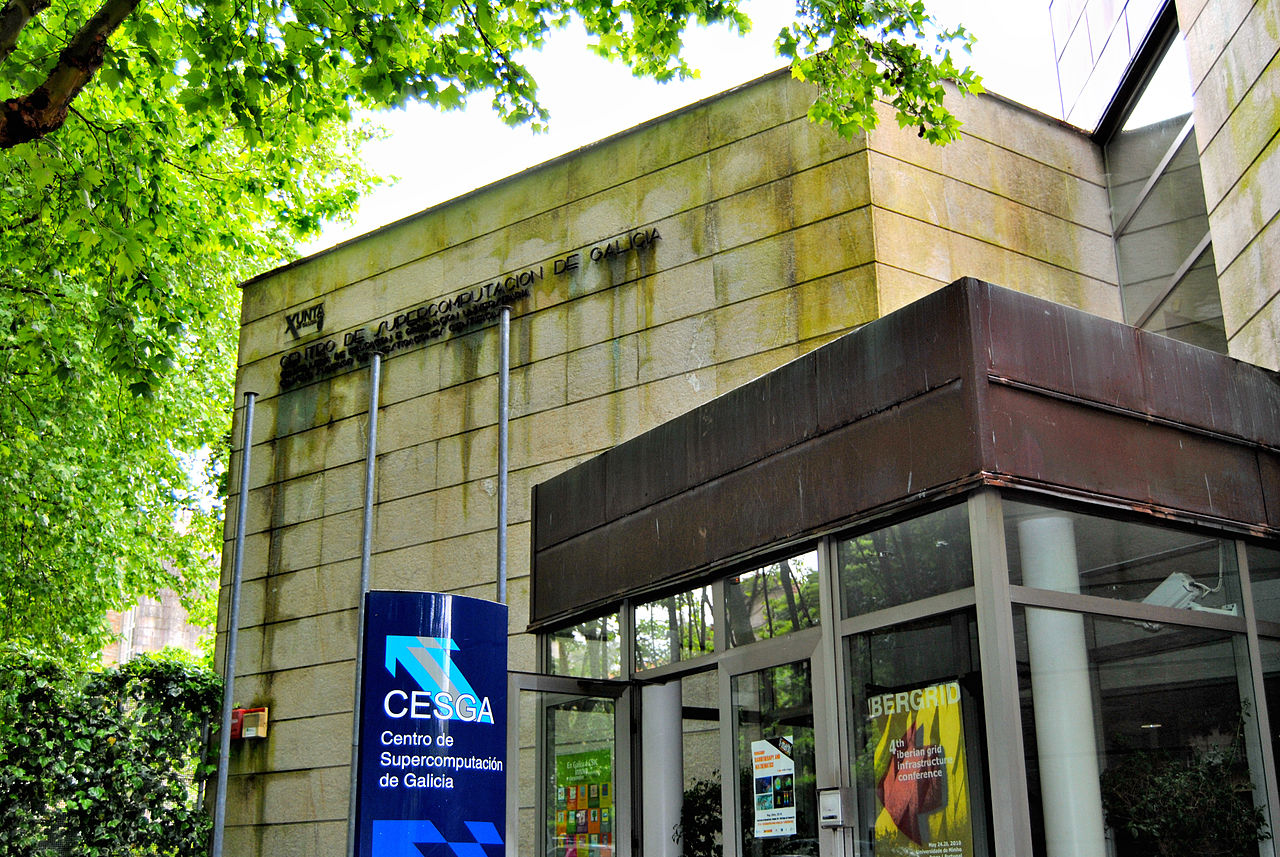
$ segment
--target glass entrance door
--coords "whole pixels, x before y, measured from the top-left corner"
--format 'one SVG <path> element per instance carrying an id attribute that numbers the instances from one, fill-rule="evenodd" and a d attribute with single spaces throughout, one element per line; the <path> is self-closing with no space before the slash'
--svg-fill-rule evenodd
<path id="1" fill-rule="evenodd" d="M 625 684 L 545 675 L 510 673 L 511 722 L 516 725 L 509 735 L 508 806 L 508 857 L 630 857 L 629 725 L 631 713 Z"/>
<path id="2" fill-rule="evenodd" d="M 820 635 L 813 633 L 787 639 L 784 644 L 743 651 L 722 664 L 732 733 L 726 737 L 730 776 L 725 777 L 725 807 L 734 807 L 725 820 L 724 835 L 728 857 L 834 857 L 835 840 L 825 845 L 819 832 L 818 803 L 819 773 L 834 750 L 829 744 L 830 732 L 821 716 L 815 717 L 814 686 L 819 680 L 814 653 Z"/>
<path id="3" fill-rule="evenodd" d="M 814 767 L 815 735 L 810 662 L 798 661 L 739 675 L 731 678 L 737 783 L 739 798 L 738 836 L 742 857 L 818 857 L 816 798 L 816 777 Z"/>

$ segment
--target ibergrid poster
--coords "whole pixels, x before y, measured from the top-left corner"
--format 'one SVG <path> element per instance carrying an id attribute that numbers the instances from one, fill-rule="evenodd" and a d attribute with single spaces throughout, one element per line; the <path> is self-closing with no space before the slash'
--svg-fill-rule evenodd
<path id="1" fill-rule="evenodd" d="M 754 837 L 764 838 L 794 835 L 797 830 L 796 817 L 794 744 L 792 736 L 780 736 L 763 740 L 752 741 L 751 745 L 754 785 Z"/>
<path id="2" fill-rule="evenodd" d="M 366 621 L 363 654 L 357 822 L 357 857 L 421 857 L 426 854 L 502 857 L 505 839 L 507 607 L 490 601 L 437 593 L 372 591 L 366 595 Z"/>
<path id="3" fill-rule="evenodd" d="M 874 748 L 875 786 L 878 812 L 875 823 L 876 854 L 897 857 L 972 857 L 973 843 L 959 682 L 955 681 L 873 696 L 868 701 L 868 714 Z"/>

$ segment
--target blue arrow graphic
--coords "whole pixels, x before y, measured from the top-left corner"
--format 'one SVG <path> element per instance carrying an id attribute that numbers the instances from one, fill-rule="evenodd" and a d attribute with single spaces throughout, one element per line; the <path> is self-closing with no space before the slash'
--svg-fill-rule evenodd
<path id="1" fill-rule="evenodd" d="M 385 668 L 395 677 L 397 662 L 405 669 L 422 690 L 430 692 L 448 692 L 456 696 L 463 694 L 476 695 L 470 684 L 453 662 L 451 654 L 459 648 L 452 639 L 446 638 L 388 635 L 386 639 Z"/>

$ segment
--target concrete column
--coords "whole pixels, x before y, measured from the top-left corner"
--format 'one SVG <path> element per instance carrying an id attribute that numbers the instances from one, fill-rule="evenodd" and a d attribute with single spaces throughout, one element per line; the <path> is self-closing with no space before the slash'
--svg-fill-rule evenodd
<path id="1" fill-rule="evenodd" d="M 643 686 L 641 693 L 641 756 L 643 761 L 642 794 L 642 853 L 647 857 L 682 857 L 683 842 L 674 840 L 673 835 L 680 822 L 683 799 L 683 743 L 681 682 L 677 679 L 666 684 Z"/>
<path id="2" fill-rule="evenodd" d="M 1083 615 L 1027 607 L 1026 622 L 1047 851 L 1048 857 L 1097 857 L 1106 853 L 1092 695 Z M 1025 586 L 1078 594 L 1080 590 L 1073 523 L 1066 515 L 1046 515 L 1023 520 L 1018 525 L 1020 557 Z"/>

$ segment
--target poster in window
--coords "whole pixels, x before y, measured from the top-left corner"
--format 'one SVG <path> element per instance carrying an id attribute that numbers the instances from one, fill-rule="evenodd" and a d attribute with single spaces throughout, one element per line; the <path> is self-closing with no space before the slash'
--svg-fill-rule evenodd
<path id="1" fill-rule="evenodd" d="M 754 783 L 754 835 L 758 838 L 789 836 L 796 834 L 795 767 L 792 736 L 753 741 L 751 745 Z"/>
<path id="2" fill-rule="evenodd" d="M 875 825 L 876 852 L 901 857 L 973 857 L 973 843 L 965 745 L 959 683 L 955 681 L 873 696 L 867 701 L 874 751 L 877 815 Z"/>
<path id="3" fill-rule="evenodd" d="M 612 750 L 605 749 L 556 755 L 555 766 L 557 805 L 555 815 L 555 857 L 612 857 Z"/>

